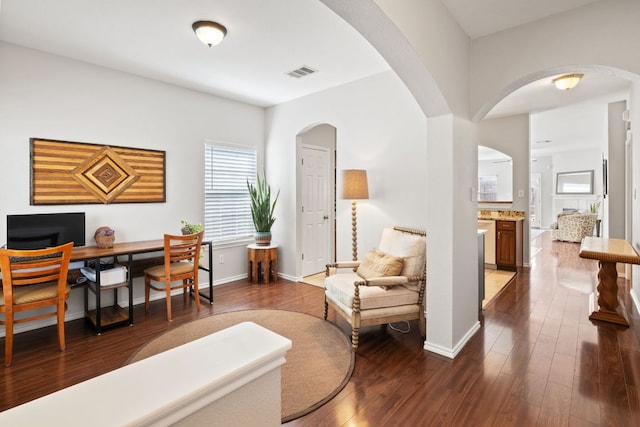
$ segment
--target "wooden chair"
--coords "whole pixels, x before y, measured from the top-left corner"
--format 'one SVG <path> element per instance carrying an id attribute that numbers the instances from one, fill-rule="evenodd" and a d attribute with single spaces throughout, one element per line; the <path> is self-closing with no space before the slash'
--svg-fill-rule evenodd
<path id="1" fill-rule="evenodd" d="M 197 310 L 200 311 L 200 302 L 198 292 L 198 266 L 203 236 L 203 232 L 185 235 L 164 235 L 164 264 L 145 269 L 145 311 L 149 313 L 150 301 L 150 289 L 166 292 L 167 318 L 171 322 L 171 290 L 182 288 L 185 299 L 189 288 L 193 286 Z M 171 284 L 176 281 L 181 281 L 176 286 Z M 160 284 L 156 286 L 152 285 L 152 281 Z"/>
<path id="2" fill-rule="evenodd" d="M 4 320 L 0 320 L 0 324 L 5 325 L 5 366 L 10 366 L 12 362 L 14 324 L 37 320 L 49 317 L 57 317 L 58 342 L 61 351 L 65 350 L 64 316 L 66 304 L 71 289 L 67 282 L 67 277 L 73 242 L 54 247 L 38 250 L 22 250 L 0 249 L 0 270 L 2 274 L 2 289 L 0 295 L 0 312 L 4 314 Z M 14 313 L 44 308 L 42 307 L 54 306 L 56 311 L 43 313 L 39 311 L 35 314 L 18 319 L 14 318 Z"/>
<path id="3" fill-rule="evenodd" d="M 356 352 L 359 342 L 359 329 L 363 326 L 388 324 L 401 321 L 418 320 L 422 338 L 426 335 L 424 300 L 426 277 L 426 235 L 424 231 L 400 227 L 384 228 L 378 249 L 369 252 L 362 261 L 350 261 L 327 264 L 326 269 L 324 311 L 324 320 L 328 315 L 329 305 L 352 326 L 352 349 Z"/>

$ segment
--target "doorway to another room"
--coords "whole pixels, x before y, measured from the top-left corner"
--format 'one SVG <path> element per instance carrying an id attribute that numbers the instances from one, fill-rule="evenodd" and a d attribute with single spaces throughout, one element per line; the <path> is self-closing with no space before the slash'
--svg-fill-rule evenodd
<path id="1" fill-rule="evenodd" d="M 335 160 L 336 128 L 327 124 L 320 124 L 298 135 L 297 151 L 298 155 L 297 173 L 298 189 L 298 222 L 300 226 L 299 234 L 300 238 L 299 246 L 300 250 L 299 258 L 301 276 L 306 278 L 324 272 L 327 263 L 332 262 L 335 258 Z"/>

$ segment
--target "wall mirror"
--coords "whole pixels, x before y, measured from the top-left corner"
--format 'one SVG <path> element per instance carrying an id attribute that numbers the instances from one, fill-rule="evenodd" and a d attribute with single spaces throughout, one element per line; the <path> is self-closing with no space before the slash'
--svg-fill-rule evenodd
<path id="1" fill-rule="evenodd" d="M 512 158 L 504 153 L 488 147 L 482 146 L 478 146 L 478 202 L 487 203 L 512 203 L 513 199 L 512 182 Z"/>
<path id="2" fill-rule="evenodd" d="M 584 171 L 558 172 L 556 179 L 556 194 L 593 194 L 594 172 L 593 170 L 586 170 Z"/>

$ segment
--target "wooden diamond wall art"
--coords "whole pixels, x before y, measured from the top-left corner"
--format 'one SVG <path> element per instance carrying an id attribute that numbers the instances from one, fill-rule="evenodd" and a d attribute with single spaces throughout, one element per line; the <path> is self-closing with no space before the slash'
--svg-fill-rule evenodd
<path id="1" fill-rule="evenodd" d="M 73 178 L 105 204 L 110 202 L 118 195 L 131 186 L 139 177 L 137 173 L 119 156 L 110 147 L 106 146 L 96 153 L 75 169 L 72 173 Z"/>
<path id="2" fill-rule="evenodd" d="M 165 202 L 165 151 L 160 151 L 82 143 L 58 141 L 31 138 L 31 205 L 66 204 L 156 202 Z"/>

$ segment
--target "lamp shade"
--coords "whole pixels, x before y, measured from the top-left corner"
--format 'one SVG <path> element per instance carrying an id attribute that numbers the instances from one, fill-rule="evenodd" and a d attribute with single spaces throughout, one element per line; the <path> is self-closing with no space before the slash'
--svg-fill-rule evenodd
<path id="1" fill-rule="evenodd" d="M 351 169 L 351 170 L 342 170 L 342 198 L 354 200 L 357 199 L 369 199 L 368 190 L 367 175 L 366 170 L 359 170 Z"/>
<path id="2" fill-rule="evenodd" d="M 575 87 L 579 82 L 583 76 L 583 74 L 575 73 L 573 74 L 569 74 L 558 77 L 552 80 L 552 82 L 558 89 L 563 90 L 569 90 Z"/>
<path id="3" fill-rule="evenodd" d="M 210 21 L 197 21 L 192 24 L 192 28 L 199 40 L 210 47 L 219 44 L 227 34 L 226 28 L 222 25 L 218 23 Z"/>

